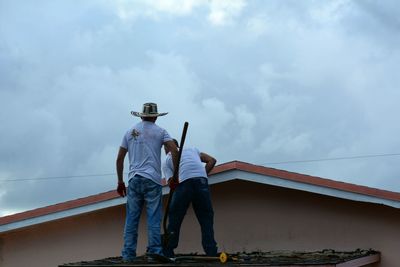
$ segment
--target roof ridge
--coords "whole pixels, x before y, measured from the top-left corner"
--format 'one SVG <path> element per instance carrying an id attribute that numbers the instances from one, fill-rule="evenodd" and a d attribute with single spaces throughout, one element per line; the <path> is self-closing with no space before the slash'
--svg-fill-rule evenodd
<path id="1" fill-rule="evenodd" d="M 8 224 L 8 223 L 16 221 L 28 219 L 53 213 L 65 210 L 79 207 L 92 204 L 103 201 L 108 200 L 119 197 L 115 189 L 108 191 L 84 197 L 79 197 L 79 198 L 53 204 L 13 214 L 1 217 L 0 218 L 0 225 Z"/>
<path id="2" fill-rule="evenodd" d="M 216 165 L 210 174 L 213 175 L 228 171 L 237 170 L 274 177 L 296 182 L 319 186 L 369 196 L 400 202 L 400 193 L 366 186 L 360 185 L 309 175 L 253 164 L 241 161 L 235 160 Z M 0 226 L 14 222 L 33 218 L 84 206 L 101 202 L 113 199 L 120 197 L 114 189 L 109 191 L 54 204 L 18 213 L 0 217 Z"/>
<path id="3" fill-rule="evenodd" d="M 356 193 L 387 199 L 391 200 L 400 201 L 400 192 L 396 192 L 352 183 L 341 181 L 339 181 L 327 178 L 294 172 L 253 164 L 241 161 L 232 161 L 230 162 L 224 163 L 216 167 L 222 167 L 221 170 L 217 169 L 211 173 L 214 174 L 225 171 L 228 166 L 222 166 L 231 164 L 235 166 L 235 169 L 276 177 L 309 184 L 322 186 L 335 189 Z"/>

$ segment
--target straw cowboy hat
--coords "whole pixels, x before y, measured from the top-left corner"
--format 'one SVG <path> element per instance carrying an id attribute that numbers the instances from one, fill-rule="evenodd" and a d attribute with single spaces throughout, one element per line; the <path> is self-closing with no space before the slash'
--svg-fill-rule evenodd
<path id="1" fill-rule="evenodd" d="M 153 103 L 145 103 L 144 105 L 143 103 L 143 108 L 142 112 L 138 112 L 132 111 L 131 112 L 132 115 L 138 117 L 154 117 L 163 116 L 167 114 L 168 114 L 168 112 L 164 113 L 158 113 L 157 108 L 157 104 Z"/>

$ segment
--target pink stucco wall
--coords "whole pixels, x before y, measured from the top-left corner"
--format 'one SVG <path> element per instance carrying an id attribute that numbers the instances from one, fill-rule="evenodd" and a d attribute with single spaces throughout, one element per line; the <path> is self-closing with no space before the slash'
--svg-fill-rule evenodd
<path id="1" fill-rule="evenodd" d="M 46 223 L 10 233 L 2 236 L 3 244 L 1 252 L 3 257 L 0 266 L 3 267 L 32 266 L 55 267 L 63 263 L 78 261 L 86 259 L 90 260 L 118 255 L 122 244 L 123 216 L 124 207 L 123 206 L 102 210 L 97 212 Z"/>
<path id="2" fill-rule="evenodd" d="M 298 191 L 241 181 L 236 181 L 212 185 L 212 192 L 215 214 L 215 233 L 220 250 L 231 252 L 261 250 L 312 250 L 331 249 L 342 250 L 367 249 L 371 248 L 382 252 L 381 264 L 374 266 L 391 267 L 400 267 L 398 252 L 400 245 L 400 210 L 379 205 L 355 202 Z M 0 242 L 0 267 L 28 266 L 53 267 L 63 263 L 95 259 L 119 255 L 122 244 L 122 237 L 124 213 L 124 207 L 120 206 L 58 221 L 51 222 L 2 235 Z M 175 252 L 201 252 L 200 230 L 194 215 L 191 209 L 183 222 L 180 245 Z M 144 253 L 146 241 L 144 218 L 142 220 L 138 253 Z"/>

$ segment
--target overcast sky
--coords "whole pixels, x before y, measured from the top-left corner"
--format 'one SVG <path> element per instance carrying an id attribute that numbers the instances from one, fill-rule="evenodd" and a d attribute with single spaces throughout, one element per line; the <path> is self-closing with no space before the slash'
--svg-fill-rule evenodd
<path id="1" fill-rule="evenodd" d="M 228 0 L 70 1 L 36 0 L 28 1 L 0 0 L 0 216 L 116 189 L 115 159 L 124 132 L 139 119 L 130 115 L 131 110 L 140 111 L 144 102 L 156 102 L 160 112 L 170 112 L 156 122 L 179 140 L 184 120 L 190 123 L 186 146 L 194 146 L 216 157 L 219 163 L 235 160 L 394 191 L 400 191 L 400 159 L 399 155 L 277 164 L 281 162 L 392 154 L 400 154 L 400 87 L 399 63 L 400 59 L 400 6 L 396 0 L 324 1 L 273 0 L 263 1 Z"/>

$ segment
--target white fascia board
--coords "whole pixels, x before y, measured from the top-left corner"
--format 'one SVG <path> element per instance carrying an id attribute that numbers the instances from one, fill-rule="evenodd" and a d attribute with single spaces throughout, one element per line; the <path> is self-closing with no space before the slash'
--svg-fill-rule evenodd
<path id="1" fill-rule="evenodd" d="M 83 206 L 62 211 L 36 217 L 14 222 L 4 225 L 0 225 L 0 233 L 2 233 L 14 230 L 39 224 L 68 217 L 82 214 L 87 213 L 98 210 L 115 206 L 126 204 L 126 198 L 119 197 L 117 198 Z M 163 196 L 169 193 L 169 186 L 164 186 L 162 190 Z"/>
<path id="2" fill-rule="evenodd" d="M 13 230 L 38 224 L 51 221 L 73 216 L 82 214 L 87 213 L 98 210 L 115 206 L 121 205 L 126 203 L 126 198 L 116 198 L 104 201 L 75 208 L 40 216 L 19 221 L 3 225 L 0 226 L 0 233 L 7 232 Z"/>
<path id="3" fill-rule="evenodd" d="M 281 187 L 309 192 L 344 199 L 362 202 L 380 204 L 396 208 L 400 208 L 400 202 L 398 201 L 381 198 L 373 196 L 336 189 L 322 186 L 299 182 L 281 178 L 253 173 L 239 170 L 233 170 L 220 173 L 211 176 L 209 182 L 210 184 L 214 184 L 236 179 Z"/>
<path id="4" fill-rule="evenodd" d="M 356 201 L 371 203 L 381 204 L 396 208 L 400 208 L 400 202 L 362 194 L 316 185 L 293 181 L 276 177 L 252 173 L 250 172 L 238 170 L 231 170 L 211 175 L 208 183 L 211 185 L 233 180 L 241 180 L 254 182 L 269 185 L 309 192 L 324 195 Z M 94 211 L 115 206 L 126 204 L 126 198 L 116 198 L 114 199 L 108 200 L 75 208 L 49 214 L 11 223 L 0 226 L 0 233 L 6 232 L 17 229 L 55 220 L 77 215 Z M 169 194 L 169 186 L 164 186 L 162 190 L 163 195 Z"/>

